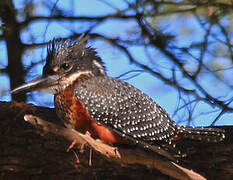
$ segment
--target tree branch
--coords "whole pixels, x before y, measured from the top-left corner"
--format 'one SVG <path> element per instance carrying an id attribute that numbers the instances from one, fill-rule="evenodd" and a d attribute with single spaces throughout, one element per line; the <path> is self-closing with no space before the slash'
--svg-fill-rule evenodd
<path id="1" fill-rule="evenodd" d="M 1 178 L 6 179 L 28 179 L 32 178 L 45 179 L 55 179 L 58 175 L 62 179 L 79 179 L 83 177 L 91 179 L 95 178 L 98 179 L 111 179 L 117 179 L 121 178 L 138 180 L 143 178 L 148 179 L 169 179 L 165 174 L 178 179 L 203 179 L 203 177 L 190 170 L 191 169 L 203 175 L 208 179 L 228 179 L 233 176 L 233 165 L 231 157 L 233 152 L 232 133 L 233 127 L 226 128 L 226 137 L 225 141 L 218 143 L 204 143 L 196 141 L 185 141 L 181 142 L 182 148 L 187 154 L 186 158 L 180 160 L 179 165 L 161 158 L 154 153 L 133 145 L 118 145 L 114 147 L 92 139 L 89 134 L 81 134 L 73 130 L 62 127 L 55 113 L 54 109 L 32 106 L 34 105 L 13 102 L 9 103 L 5 102 L 0 102 L 0 132 L 1 136 L 0 141 L 0 168 Z M 66 151 L 70 144 L 74 140 L 80 145 L 86 144 L 95 150 L 92 156 L 93 167 L 87 167 L 89 159 L 89 154 L 86 149 L 82 154 L 75 148 L 68 152 Z M 25 116 L 28 122 L 24 120 L 24 114 L 32 114 Z"/>
<path id="2" fill-rule="evenodd" d="M 187 168 L 182 167 L 175 163 L 170 161 L 164 160 L 156 156 L 152 153 L 146 152 L 140 149 L 134 149 L 122 147 L 114 147 L 106 144 L 100 141 L 94 140 L 88 133 L 84 135 L 72 129 L 64 128 L 49 122 L 45 121 L 38 117 L 31 115 L 25 115 L 24 118 L 27 121 L 37 128 L 44 131 L 41 133 L 52 133 L 57 136 L 61 136 L 70 141 L 75 141 L 79 146 L 86 143 L 92 148 L 101 154 L 105 156 L 111 160 L 114 160 L 120 163 L 134 164 L 138 164 L 145 165 L 150 168 L 155 168 L 168 175 L 176 179 L 189 180 L 193 179 L 204 180 L 205 178 L 191 170 L 185 169 Z"/>

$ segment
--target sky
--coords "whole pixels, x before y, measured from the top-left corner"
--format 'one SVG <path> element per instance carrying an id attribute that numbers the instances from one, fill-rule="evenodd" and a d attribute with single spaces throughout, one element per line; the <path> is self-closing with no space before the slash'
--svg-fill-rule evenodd
<path id="1" fill-rule="evenodd" d="M 126 80 L 131 84 L 146 93 L 169 113 L 173 120 L 178 121 L 182 114 L 173 116 L 179 102 L 179 98 L 177 90 L 165 84 L 148 73 L 145 72 L 133 78 Z M 82 22 L 76 23 L 62 22 L 58 23 L 50 22 L 48 27 L 46 21 L 42 21 L 38 23 L 31 24 L 28 29 L 23 32 L 21 36 L 21 40 L 26 43 L 30 43 L 31 33 L 36 37 L 34 42 L 41 42 L 53 39 L 53 38 L 64 37 L 72 33 L 71 29 L 77 32 L 84 32 L 88 25 Z M 96 0 L 81 0 L 73 1 L 72 8 L 68 0 L 59 0 L 57 6 L 72 11 L 67 11 L 67 15 L 72 12 L 75 15 L 79 15 L 96 16 L 105 15 L 114 11 L 126 8 L 126 4 L 124 0 L 111 0 L 105 1 L 106 3 Z M 89 41 L 89 44 L 96 49 L 98 53 L 105 63 L 108 75 L 112 77 L 117 77 L 130 70 L 139 70 L 139 68 L 133 64 L 130 64 L 126 56 L 122 52 L 108 44 L 107 42 L 100 40 L 96 40 L 94 41 Z M 129 31 L 137 24 L 131 20 L 126 22 L 122 22 L 118 20 L 110 20 L 92 31 L 111 36 L 119 36 L 119 31 L 121 36 L 127 37 L 127 31 Z M 213 121 L 217 114 L 216 112 L 212 113 L 207 113 L 214 111 L 214 107 L 210 107 L 209 105 L 202 103 L 198 103 L 194 113 L 194 120 L 192 125 L 199 126 L 208 126 Z M 195 21 L 187 23 L 185 19 L 179 19 L 175 16 L 161 24 L 168 32 L 177 30 L 177 27 L 185 24 L 192 27 L 195 32 L 192 38 L 198 41 L 203 33 L 200 29 Z M 46 57 L 46 47 L 41 47 L 25 53 L 23 60 L 25 67 L 29 66 L 32 62 L 36 62 Z M 30 99 L 29 102 L 38 105 L 53 107 L 53 96 L 43 92 L 32 92 L 34 99 Z M 167 62 L 165 57 L 160 53 L 152 49 L 148 48 L 152 57 L 156 59 L 157 65 L 161 66 L 165 73 L 172 73 L 167 70 L 172 65 Z M 144 47 L 137 46 L 133 46 L 128 48 L 140 62 L 147 64 L 151 62 L 146 55 Z M 1 75 L 0 78 L 1 85 L 7 91 L 0 99 L 6 101 L 10 101 L 9 86 L 9 80 L 7 76 Z M 215 125 L 233 125 L 233 114 L 224 114 Z M 40 75 L 44 64 L 43 63 L 37 65 L 30 71 L 26 80 L 27 81 Z M 7 60 L 6 48 L 4 42 L 0 42 L 1 55 L 0 66 L 6 66 Z M 43 15 L 50 15 L 51 12 L 47 10 L 40 4 L 40 0 L 34 0 L 38 5 L 35 11 L 36 14 Z M 185 34 L 178 37 L 177 42 L 180 46 L 184 46 L 190 43 L 189 38 Z M 23 0 L 15 0 L 14 3 L 18 10 L 23 7 Z M 113 4 L 114 8 L 109 6 L 109 4 Z M 182 121 L 181 124 L 185 124 L 187 123 Z M 206 83 L 206 87 L 211 81 Z M 46 25 L 48 30 L 45 32 Z M 123 79 L 128 77 L 124 75 Z M 226 89 L 226 93 L 230 93 Z"/>

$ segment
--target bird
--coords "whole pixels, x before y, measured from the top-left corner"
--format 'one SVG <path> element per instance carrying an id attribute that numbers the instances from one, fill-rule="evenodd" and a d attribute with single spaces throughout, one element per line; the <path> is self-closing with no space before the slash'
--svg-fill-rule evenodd
<path id="1" fill-rule="evenodd" d="M 206 127 L 199 127 L 181 126 L 172 121 L 167 112 L 147 95 L 132 85 L 120 79 L 108 76 L 103 61 L 94 48 L 87 45 L 88 37 L 83 35 L 75 40 L 68 39 L 66 40 L 59 40 L 53 39 L 48 46 L 47 51 L 46 63 L 43 68 L 42 76 L 34 79 L 18 87 L 11 91 L 12 94 L 36 90 L 46 91 L 54 94 L 54 102 L 55 110 L 59 118 L 63 123 L 65 127 L 73 129 L 81 133 L 89 132 L 92 137 L 111 145 L 123 144 L 138 145 L 153 152 L 162 157 L 173 161 L 180 152 L 175 150 L 175 142 L 180 139 L 184 138 L 202 141 L 218 142 L 224 139 L 224 130 L 216 128 Z"/>

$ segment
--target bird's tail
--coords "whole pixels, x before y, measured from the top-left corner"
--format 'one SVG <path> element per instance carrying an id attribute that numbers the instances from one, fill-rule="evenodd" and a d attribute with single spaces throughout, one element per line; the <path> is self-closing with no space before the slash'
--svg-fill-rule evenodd
<path id="1" fill-rule="evenodd" d="M 217 142 L 222 141 L 225 137 L 225 130 L 216 128 L 204 127 L 197 127 L 181 126 L 180 129 L 182 134 L 185 138 L 197 140 L 202 141 L 213 142 Z"/>

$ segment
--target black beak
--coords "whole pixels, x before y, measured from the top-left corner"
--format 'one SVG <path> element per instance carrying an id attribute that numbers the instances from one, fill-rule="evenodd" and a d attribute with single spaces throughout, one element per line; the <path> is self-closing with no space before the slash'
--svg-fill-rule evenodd
<path id="1" fill-rule="evenodd" d="M 38 90 L 45 89 L 51 86 L 58 84 L 58 82 L 59 76 L 57 75 L 50 75 L 46 77 L 42 76 L 41 76 L 30 81 L 16 88 L 11 91 L 11 94 L 14 94 L 22 92 L 26 92 L 34 90 Z"/>

